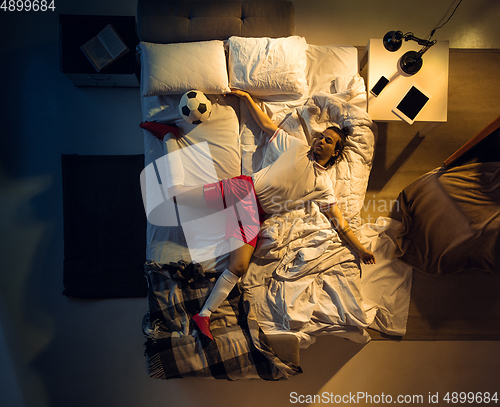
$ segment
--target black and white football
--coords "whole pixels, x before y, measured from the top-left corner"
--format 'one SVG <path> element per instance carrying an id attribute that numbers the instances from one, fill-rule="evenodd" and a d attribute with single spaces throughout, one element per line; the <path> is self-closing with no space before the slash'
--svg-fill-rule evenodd
<path id="1" fill-rule="evenodd" d="M 192 90 L 185 93 L 182 97 L 179 104 L 179 111 L 184 120 L 185 120 L 189 123 L 195 124 L 199 124 L 205 121 L 209 118 L 211 112 L 212 106 L 210 101 L 202 91 Z"/>

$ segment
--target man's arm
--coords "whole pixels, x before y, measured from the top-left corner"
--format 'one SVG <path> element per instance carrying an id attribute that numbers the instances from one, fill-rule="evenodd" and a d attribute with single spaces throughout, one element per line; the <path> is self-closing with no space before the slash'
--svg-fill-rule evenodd
<path id="1" fill-rule="evenodd" d="M 246 92 L 236 89 L 231 89 L 231 94 L 245 100 L 246 104 L 252 115 L 254 119 L 261 129 L 268 135 L 273 136 L 278 128 L 272 121 L 256 104 L 250 95 Z"/>
<path id="2" fill-rule="evenodd" d="M 365 264 L 375 264 L 375 257 L 373 253 L 365 248 L 357 238 L 351 229 L 347 221 L 346 222 L 336 204 L 325 212 L 330 220 L 332 221 L 333 225 L 341 237 L 347 241 L 358 253 Z"/>

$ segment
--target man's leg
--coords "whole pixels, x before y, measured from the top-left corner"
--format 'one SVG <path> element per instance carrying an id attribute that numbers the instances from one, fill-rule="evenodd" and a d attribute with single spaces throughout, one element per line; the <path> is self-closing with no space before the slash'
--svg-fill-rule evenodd
<path id="1" fill-rule="evenodd" d="M 177 205 L 182 205 L 194 207 L 206 208 L 206 201 L 204 195 L 204 186 L 195 186 L 191 187 L 180 185 L 176 185 L 169 188 L 168 191 L 169 197 L 171 198 L 175 197 Z"/>
<path id="2" fill-rule="evenodd" d="M 252 256 L 255 249 L 254 247 L 248 244 L 244 243 L 240 240 L 233 237 L 230 240 L 230 263 L 228 267 L 233 273 L 239 277 L 241 277 L 245 274 L 247 270 Z"/>
<path id="3" fill-rule="evenodd" d="M 194 321 L 200 329 L 203 334 L 213 340 L 213 337 L 210 331 L 210 316 L 222 303 L 227 297 L 238 281 L 240 277 L 244 275 L 247 270 L 254 250 L 253 246 L 242 242 L 235 238 L 231 238 L 230 243 L 232 251 L 230 253 L 230 262 L 228 267 L 221 275 L 217 281 L 210 295 L 206 301 L 200 313 L 192 317 Z"/>

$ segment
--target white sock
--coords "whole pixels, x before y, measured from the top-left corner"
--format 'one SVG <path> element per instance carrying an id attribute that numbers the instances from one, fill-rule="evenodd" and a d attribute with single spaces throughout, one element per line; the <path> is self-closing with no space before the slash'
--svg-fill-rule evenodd
<path id="1" fill-rule="evenodd" d="M 220 276 L 217 281 L 212 291 L 199 314 L 200 316 L 205 317 L 210 317 L 211 313 L 215 311 L 222 303 L 227 297 L 238 281 L 239 277 L 233 274 L 230 270 L 226 269 Z"/>

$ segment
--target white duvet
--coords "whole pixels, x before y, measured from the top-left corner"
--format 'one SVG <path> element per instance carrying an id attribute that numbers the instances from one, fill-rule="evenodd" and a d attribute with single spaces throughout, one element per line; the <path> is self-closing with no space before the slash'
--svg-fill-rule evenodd
<path id="1" fill-rule="evenodd" d="M 325 218 L 314 204 L 311 211 L 297 210 L 269 219 L 264 223 L 258 247 L 255 253 L 256 259 L 242 281 L 242 287 L 252 296 L 255 312 L 266 334 L 290 332 L 297 335 L 301 341 L 301 346 L 306 347 L 313 342 L 316 335 L 333 334 L 363 343 L 371 339 L 365 329 L 370 327 L 388 334 L 401 336 L 405 334 L 411 286 L 411 268 L 399 261 L 391 259 L 395 246 L 389 235 L 397 225 L 394 220 L 380 218 L 376 224 L 364 225 L 359 234 L 360 240 L 376 254 L 377 265 L 362 265 L 354 252 L 340 240 Z"/>
<path id="2" fill-rule="evenodd" d="M 275 215 L 263 223 L 257 248 L 254 255 L 256 259 L 242 281 L 242 286 L 252 297 L 255 311 L 266 334 L 289 332 L 298 336 L 302 347 L 307 347 L 319 334 L 334 334 L 360 342 L 367 342 L 370 338 L 365 328 L 371 327 L 391 335 L 405 335 L 411 285 L 411 268 L 391 258 L 395 246 L 389 236 L 399 223 L 389 219 L 379 219 L 376 224 L 362 225 L 360 215 L 373 158 L 376 128 L 365 111 L 351 102 L 351 98 L 359 102 L 360 94 L 354 89 L 347 89 L 334 95 L 321 92 L 309 98 L 303 106 L 295 107 L 287 115 L 281 126 L 294 136 L 308 140 L 313 131 L 321 131 L 333 123 L 338 123 L 349 130 L 349 141 L 345 151 L 345 158 L 330 170 L 339 207 L 361 241 L 375 253 L 378 264 L 374 266 L 361 265 L 360 260 L 350 247 L 341 241 L 328 220 L 314 204 L 294 211 Z M 264 152 L 263 165 L 275 159 Z M 350 84 L 359 84 L 358 78 L 353 78 Z"/>
<path id="3" fill-rule="evenodd" d="M 390 235 L 398 223 L 388 219 L 378 219 L 377 224 L 363 225 L 360 216 L 372 163 L 377 130 L 366 112 L 366 95 L 364 83 L 357 73 L 357 49 L 349 46 L 307 46 L 307 90 L 302 97 L 255 99 L 273 121 L 292 135 L 309 141 L 313 131 L 323 131 L 332 121 L 348 128 L 350 136 L 344 160 L 330 170 L 339 207 L 363 243 L 374 251 L 377 261 L 376 266 L 364 266 L 346 244 L 341 242 L 327 220 L 315 206 L 279 215 L 265 221 L 261 229 L 261 238 L 248 272 L 240 284 L 254 298 L 253 305 L 265 332 L 269 334 L 287 332 L 298 336 L 305 348 L 320 334 L 336 334 L 363 343 L 371 339 L 364 328 L 371 327 L 390 334 L 401 335 L 405 334 L 411 284 L 411 269 L 391 256 L 394 248 Z M 177 109 L 179 95 L 142 97 L 143 119 L 178 124 L 182 137 L 180 141 L 170 140 L 179 148 L 204 141 L 208 143 L 219 179 L 242 174 L 250 175 L 274 159 L 267 151 L 267 139 L 254 122 L 244 103 L 235 97 L 224 98 L 220 95 L 208 95 L 215 106 L 210 120 L 198 126 L 189 125 L 181 119 Z M 190 258 L 189 250 L 177 229 L 148 224 L 148 259 L 161 263 Z M 144 130 L 146 166 L 169 152 L 169 143 L 162 143 Z M 227 265 L 227 255 L 205 263 L 204 267 L 222 269 Z"/>

